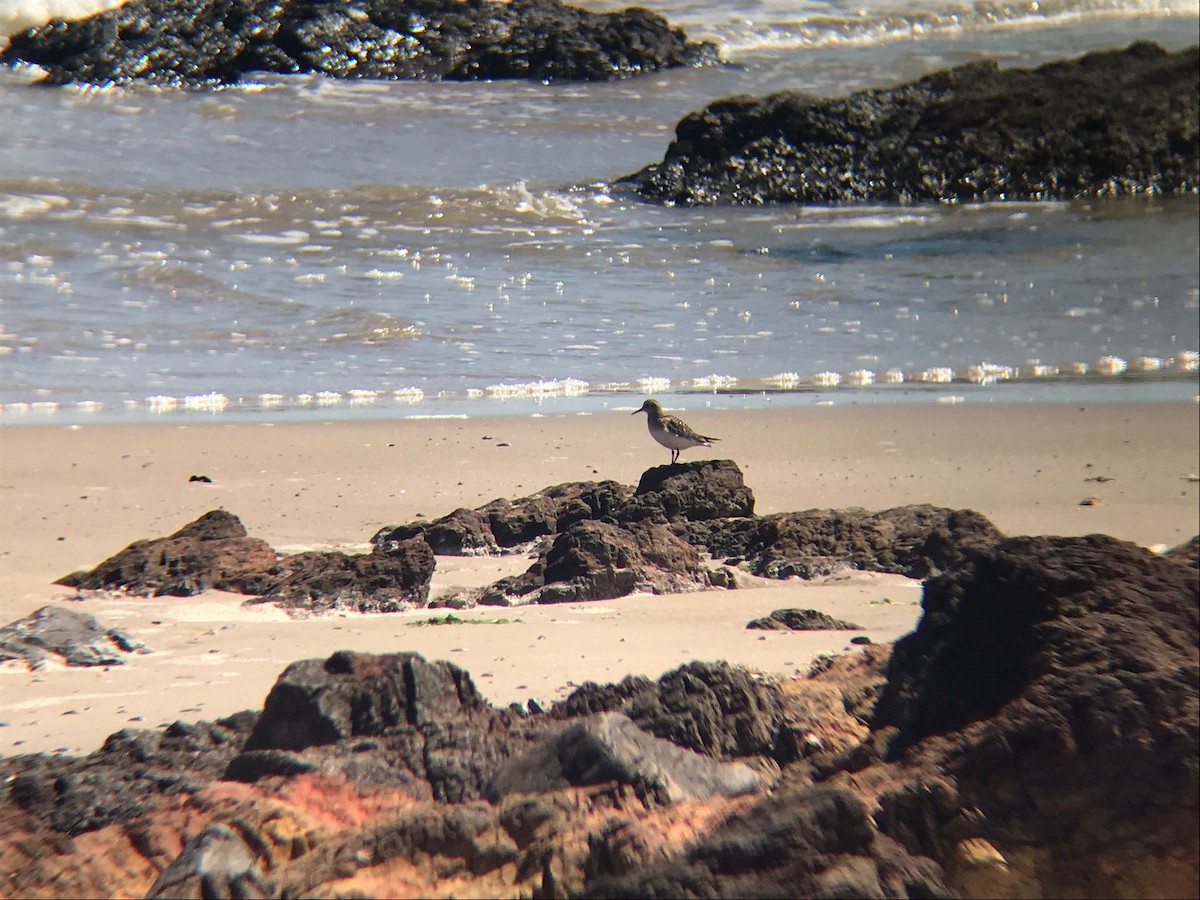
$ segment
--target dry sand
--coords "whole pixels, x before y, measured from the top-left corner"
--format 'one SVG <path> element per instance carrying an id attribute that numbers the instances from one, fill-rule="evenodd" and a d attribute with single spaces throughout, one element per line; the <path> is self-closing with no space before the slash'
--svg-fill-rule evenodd
<path id="1" fill-rule="evenodd" d="M 361 547 L 379 527 L 525 495 L 564 481 L 612 479 L 634 485 L 645 468 L 667 462 L 668 452 L 652 442 L 631 407 L 600 415 L 270 424 L 193 420 L 150 425 L 2 426 L 0 435 L 0 625 L 73 595 L 51 583 L 72 570 L 91 567 L 137 539 L 167 535 L 211 508 L 224 507 L 279 550 Z M 745 589 L 504 610 L 492 608 L 455 613 L 473 624 L 421 625 L 439 610 L 292 620 L 274 608 L 242 608 L 238 597 L 214 593 L 191 599 L 92 598 L 70 604 L 142 639 L 156 651 L 104 670 L 0 665 L 0 755 L 45 750 L 87 753 L 119 727 L 213 718 L 260 704 L 280 671 L 289 661 L 342 650 L 416 651 L 463 665 L 492 702 L 559 699 L 584 680 L 612 681 L 632 672 L 653 677 L 692 659 L 724 659 L 772 674 L 803 672 L 817 653 L 853 650 L 848 639 L 858 633 L 886 642 L 910 630 L 919 614 L 920 584 L 904 578 L 858 574 L 819 583 L 746 581 Z M 684 460 L 715 456 L 737 460 L 762 512 L 858 506 L 874 509 L 919 502 L 977 509 L 1008 534 L 1109 534 L 1148 546 L 1175 546 L 1200 531 L 1200 430 L 1195 403 L 1074 405 L 844 406 L 736 412 L 695 410 L 685 416 L 698 431 L 723 438 L 715 449 L 686 451 Z M 863 626 L 860 632 L 770 633 L 746 631 L 746 621 L 782 607 L 812 607 Z M 439 559 L 433 593 L 489 581 L 527 566 L 528 559 Z M 193 475 L 208 475 L 213 483 L 188 482 Z"/>

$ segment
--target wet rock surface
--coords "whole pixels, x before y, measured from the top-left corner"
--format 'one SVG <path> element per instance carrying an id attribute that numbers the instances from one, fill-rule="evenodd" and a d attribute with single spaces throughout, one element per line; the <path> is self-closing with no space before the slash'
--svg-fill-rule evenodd
<path id="1" fill-rule="evenodd" d="M 247 896 L 414 895 L 563 896 L 1185 896 L 1197 893 L 1200 749 L 1200 587 L 1191 566 L 1103 535 L 1076 538 L 1015 537 L 965 546 L 944 572 L 927 581 L 922 622 L 900 643 L 819 659 L 807 676 L 772 681 L 721 663 L 691 663 L 659 678 L 585 685 L 547 712 L 494 708 L 480 697 L 466 671 L 411 654 L 339 654 L 293 664 L 281 676 L 262 710 L 213 723 L 177 723 L 160 732 L 123 730 L 83 760 L 39 755 L 0 759 L 0 848 L 12 874 L 2 892 L 19 897 L 49 883 L 62 895 Z"/>
<path id="2" fill-rule="evenodd" d="M 93 616 L 63 607 L 46 606 L 25 617 L 0 628 L 0 661 L 22 659 L 32 668 L 38 668 L 53 659 L 70 666 L 122 665 L 129 654 L 152 652 L 151 648 L 121 630 L 105 627 Z"/>
<path id="3" fill-rule="evenodd" d="M 31 62 L 47 70 L 46 82 L 106 84 L 140 81 L 189 84 L 237 82 L 249 73 L 316 73 L 341 78 L 479 80 L 510 79 L 608 81 L 673 67 L 718 64 L 715 45 L 693 42 L 659 15 L 637 7 L 596 14 L 552 0 L 515 0 L 501 4 L 479 0 L 373 0 L 348 6 L 297 0 L 266 2 L 256 0 L 133 0 L 122 6 L 76 21 L 55 20 L 12 37 L 0 63 Z"/>
<path id="4" fill-rule="evenodd" d="M 1154 43 L 1138 42 L 1123 50 L 1100 51 L 1030 69 L 999 67 L 995 61 L 982 61 L 934 73 L 909 84 L 859 92 L 843 98 L 824 98 L 792 91 L 762 97 L 738 96 L 719 100 L 681 120 L 664 158 L 621 181 L 647 200 L 686 204 L 830 203 L 861 200 L 899 203 L 1061 199 L 1114 195 L 1193 193 L 1200 189 L 1200 102 L 1195 87 L 1200 48 L 1170 53 Z"/>

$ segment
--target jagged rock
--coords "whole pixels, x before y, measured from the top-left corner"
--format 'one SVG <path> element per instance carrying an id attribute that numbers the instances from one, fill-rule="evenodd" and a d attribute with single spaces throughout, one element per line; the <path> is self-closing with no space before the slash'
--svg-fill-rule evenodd
<path id="1" fill-rule="evenodd" d="M 644 730 L 678 745 L 722 760 L 756 755 L 773 756 L 783 717 L 779 688 L 756 679 L 746 671 L 723 663 L 692 662 L 663 675 L 658 682 L 632 675 L 617 684 L 603 685 L 587 682 L 562 701 L 553 706 L 550 714 L 556 718 L 570 718 L 613 710 L 622 712 Z"/>
<path id="2" fill-rule="evenodd" d="M 700 589 L 710 584 L 708 572 L 701 566 L 698 552 L 662 525 L 638 522 L 623 526 L 596 520 L 578 522 L 558 535 L 525 573 L 498 581 L 472 596 L 478 603 L 489 605 L 509 605 L 531 603 L 550 603 L 615 598 L 638 591 L 665 593 Z"/>
<path id="3" fill-rule="evenodd" d="M 648 734 L 622 713 L 606 712 L 575 721 L 526 754 L 514 758 L 502 765 L 489 784 L 488 795 L 494 801 L 511 794 L 556 790 L 571 785 L 588 785 L 615 782 L 632 786 L 642 800 L 664 804 L 685 800 L 703 800 L 715 796 L 733 796 L 754 792 L 760 788 L 760 779 L 752 769 L 741 763 L 722 763 Z"/>
<path id="4" fill-rule="evenodd" d="M 893 88 L 866 90 L 841 98 L 824 98 L 792 91 L 758 98 L 743 95 L 719 100 L 681 120 L 663 160 L 623 179 L 645 199 L 674 203 L 832 203 L 859 200 L 902 203 L 1062 199 L 1100 195 L 1193 193 L 1200 189 L 1200 99 L 1195 88 L 1199 49 L 1170 53 L 1154 43 L 1136 42 L 1124 50 L 1100 51 L 1030 69 L 1000 68 L 994 60 L 974 62 Z"/>
<path id="5" fill-rule="evenodd" d="M 264 877 L 257 855 L 240 834 L 224 824 L 213 824 L 203 829 L 161 874 L 148 892 L 147 898 L 166 898 L 188 900 L 216 897 L 263 898 L 274 896 L 273 885 Z"/>
<path id="6" fill-rule="evenodd" d="M 392 612 L 426 604 L 436 562 L 433 550 L 423 538 L 416 537 L 406 540 L 389 542 L 386 550 L 377 548 L 369 554 L 349 555 L 339 552 L 306 552 L 287 557 L 280 564 L 287 574 L 266 590 L 263 597 L 248 602 L 271 602 L 283 608 L 321 613 L 337 609 L 350 609 L 362 612 Z"/>
<path id="7" fill-rule="evenodd" d="M 955 896 L 944 885 L 939 867 L 930 860 L 913 856 L 874 828 L 867 806 L 849 790 L 825 785 L 791 786 L 725 821 L 684 852 L 668 860 L 646 865 L 625 876 L 594 879 L 581 895 L 594 898 L 653 897 L 914 897 L 947 898 Z"/>
<path id="8" fill-rule="evenodd" d="M 798 631 L 817 630 L 861 630 L 862 626 L 840 620 L 816 610 L 791 608 L 775 610 L 768 616 L 750 621 L 746 628 L 758 630 L 794 630 Z"/>
<path id="9" fill-rule="evenodd" d="M 77 572 L 60 579 L 55 583 L 83 590 L 121 590 L 144 596 L 190 596 L 212 589 L 248 594 L 262 594 L 278 577 L 278 555 L 265 541 L 249 537 L 238 516 L 219 509 L 207 513 L 166 538 L 137 541 L 88 572 Z"/>
<path id="10" fill-rule="evenodd" d="M 744 483 L 742 471 L 732 460 L 705 460 L 692 463 L 653 467 L 644 472 L 632 499 L 615 514 L 621 522 L 648 520 L 671 523 L 703 521 L 733 517 L 749 517 L 754 515 L 754 495 Z"/>
<path id="11" fill-rule="evenodd" d="M 905 785 L 881 795 L 881 826 L 911 849 L 950 862 L 960 841 L 981 836 L 999 850 L 1027 893 L 1046 895 L 1142 896 L 1195 893 L 1200 825 L 1200 659 L 1200 585 L 1191 570 L 1134 545 L 1098 534 L 1079 538 L 1019 537 L 967 551 L 967 558 L 953 570 L 926 583 L 923 616 L 915 631 L 896 644 L 872 721 L 873 745 L 914 773 Z M 858 782 L 870 782 L 869 758 L 859 754 L 851 764 Z"/>
<path id="12" fill-rule="evenodd" d="M 293 663 L 283 672 L 266 698 L 263 713 L 246 743 L 244 750 L 274 749 L 297 750 L 359 736 L 381 735 L 398 726 L 422 726 L 460 718 L 491 707 L 478 693 L 468 673 L 446 661 L 428 662 L 418 654 L 402 653 L 380 655 L 340 651 L 323 660 L 311 659 Z"/>
<path id="13" fill-rule="evenodd" d="M 1165 558 L 1181 563 L 1195 570 L 1200 571 L 1200 535 L 1197 535 L 1187 542 L 1171 549 L 1164 554 Z"/>
<path id="14" fill-rule="evenodd" d="M 846 569 L 885 572 L 920 578 L 947 568 L 962 556 L 963 548 L 991 544 L 1002 535 L 984 516 L 970 510 L 956 511 L 928 505 L 912 505 L 874 512 L 856 508 L 785 513 L 751 519 L 734 519 L 685 524 L 675 528 L 687 541 L 707 548 L 713 556 L 742 560 L 755 575 L 777 578 L 795 576 L 812 579 Z"/>
<path id="15" fill-rule="evenodd" d="M 0 782 L 9 785 L 5 795 L 34 821 L 55 832 L 77 835 L 113 824 L 131 822 L 165 798 L 189 793 L 220 774 L 250 731 L 257 714 L 246 712 L 212 722 L 188 723 L 178 722 L 158 732 L 140 729 L 122 729 L 109 737 L 101 749 L 81 759 L 38 754 L 0 759 Z"/>
<path id="16" fill-rule="evenodd" d="M 377 549 L 385 549 L 398 542 L 422 535 L 438 555 L 478 555 L 522 549 L 536 539 L 556 534 L 579 521 L 611 517 L 627 503 L 632 493 L 630 488 L 612 481 L 599 482 L 574 482 L 546 488 L 536 494 L 513 501 L 499 499 L 473 510 L 462 508 L 432 522 L 415 522 L 403 526 L 382 528 L 371 540 Z"/>
<path id="17" fill-rule="evenodd" d="M 359 611 L 394 611 L 426 603 L 435 563 L 433 551 L 421 536 L 377 546 L 371 554 L 349 555 L 339 552 L 307 552 L 281 558 L 265 541 L 249 537 L 238 517 L 224 510 L 213 510 L 166 538 L 138 541 L 90 571 L 68 575 L 56 583 L 83 590 L 119 590 L 147 596 L 191 596 L 212 588 L 256 596 L 251 602 L 271 602 L 288 609 L 318 612 L 347 608 Z"/>
<path id="18" fill-rule="evenodd" d="M 0 61 L 33 63 L 46 69 L 49 83 L 79 82 L 101 84 L 147 81 L 163 83 L 229 83 L 251 72 L 308 73 L 350 78 L 490 80 L 506 78 L 607 81 L 672 67 L 716 64 L 720 61 L 713 43 L 692 43 L 662 17 L 639 7 L 608 13 L 592 13 L 551 0 L 514 0 L 508 3 L 437 0 L 372 0 L 350 6 L 301 0 L 271 3 L 252 0 L 132 0 L 124 5 L 77 21 L 56 20 L 13 36 Z"/>
<path id="19" fill-rule="evenodd" d="M 0 660 L 23 659 L 33 668 L 38 668 L 55 655 L 71 666 L 122 665 L 126 654 L 153 652 L 148 646 L 117 629 L 104 628 L 93 616 L 62 607 L 45 606 L 25 617 L 0 628 Z"/>

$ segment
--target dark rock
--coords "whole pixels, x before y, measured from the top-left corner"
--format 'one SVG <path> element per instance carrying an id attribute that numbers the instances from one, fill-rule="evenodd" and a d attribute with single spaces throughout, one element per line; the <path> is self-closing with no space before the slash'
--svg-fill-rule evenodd
<path id="1" fill-rule="evenodd" d="M 558 790 L 570 785 L 577 786 L 615 782 L 632 786 L 643 802 L 670 803 L 682 800 L 703 800 L 715 796 L 734 796 L 759 790 L 760 778 L 745 764 L 719 762 L 647 734 L 622 713 L 606 712 L 573 722 L 529 752 L 503 764 L 488 786 L 488 797 L 494 801 L 510 794 Z"/>
<path id="2" fill-rule="evenodd" d="M 517 0 L 501 4 L 477 0 L 450 2 L 446 0 L 371 0 L 351 6 L 302 0 L 275 3 L 246 0 L 133 0 L 125 5 L 76 21 L 56 20 L 14 36 L 0 58 L 5 63 L 28 62 L 47 69 L 47 82 L 104 84 L 143 81 L 178 84 L 238 82 L 247 72 L 312 73 L 349 78 L 488 80 L 507 78 L 606 81 L 672 67 L 717 64 L 718 56 L 712 43 L 694 43 L 660 16 L 639 8 L 596 14 L 549 0 Z"/>
<path id="3" fill-rule="evenodd" d="M 426 541 L 435 554 L 453 556 L 476 555 L 487 555 L 499 552 L 499 547 L 491 531 L 489 519 L 484 508 L 479 510 L 459 509 L 432 522 L 420 522 L 382 529 L 373 536 L 372 543 L 376 549 L 388 549 L 400 543 L 420 537 Z"/>
<path id="4" fill-rule="evenodd" d="M 878 833 L 862 800 L 844 788 L 822 785 L 792 787 L 761 801 L 717 826 L 697 843 L 669 860 L 647 864 L 624 876 L 593 879 L 582 896 L 599 898 L 660 897 L 906 897 L 948 898 L 954 896 L 943 883 L 939 867 L 930 860 L 912 856 L 894 842 Z"/>
<path id="5" fill-rule="evenodd" d="M 667 593 L 699 589 L 708 585 L 708 575 L 695 548 L 678 538 L 664 525 L 637 522 L 624 526 L 593 520 L 578 522 L 561 533 L 525 573 L 500 580 L 474 595 L 477 602 L 490 605 L 510 605 L 516 603 L 551 603 L 614 598 L 636 592 Z"/>
<path id="6" fill-rule="evenodd" d="M 861 200 L 902 203 L 1062 199 L 1104 195 L 1193 193 L 1200 189 L 1200 96 L 1195 88 L 1200 49 L 1169 53 L 1154 43 L 1138 42 L 1123 50 L 1101 51 L 1031 69 L 1001 68 L 993 61 L 974 62 L 894 88 L 867 90 L 834 100 L 788 91 L 761 98 L 739 96 L 721 100 L 682 119 L 664 160 L 624 179 L 645 199 L 676 203 L 828 203 Z"/>
<path id="7" fill-rule="evenodd" d="M 861 630 L 861 626 L 843 621 L 816 610 L 791 608 L 776 610 L 766 617 L 750 621 L 746 628 L 758 630 L 793 630 L 797 631 L 820 630 Z"/>
<path id="8" fill-rule="evenodd" d="M 283 672 L 266 698 L 263 713 L 246 743 L 244 750 L 276 749 L 297 750 L 359 736 L 381 735 L 399 726 L 434 724 L 491 708 L 477 692 L 468 673 L 446 661 L 428 662 L 417 654 L 403 653 L 379 655 L 339 651 L 325 660 L 311 659 L 293 663 Z"/>
<path id="9" fill-rule="evenodd" d="M 744 483 L 742 471 L 732 460 L 707 460 L 684 464 L 658 466 L 644 472 L 632 499 L 615 514 L 620 522 L 648 520 L 673 523 L 703 521 L 733 517 L 749 517 L 754 515 L 754 496 Z"/>
<path id="10" fill-rule="evenodd" d="M 570 718 L 610 710 L 621 711 L 644 730 L 678 745 L 720 759 L 774 754 L 779 725 L 783 722 L 781 695 L 776 687 L 755 679 L 747 672 L 724 663 L 691 662 L 663 675 L 657 683 L 632 675 L 616 685 L 597 685 L 589 681 L 551 709 L 554 718 Z"/>
<path id="11" fill-rule="evenodd" d="M 1200 535 L 1197 535 L 1187 542 L 1171 549 L 1164 554 L 1164 558 L 1184 564 L 1194 570 L 1200 571 Z"/>
<path id="12" fill-rule="evenodd" d="M 190 596 L 212 589 L 248 594 L 261 594 L 278 578 L 277 554 L 265 541 L 249 537 L 237 516 L 223 510 L 213 510 L 166 538 L 137 541 L 90 571 L 73 573 L 60 579 L 55 583 L 83 590 L 121 590 L 144 596 Z"/>
<path id="13" fill-rule="evenodd" d="M 53 654 L 71 666 L 122 665 L 126 654 L 152 652 L 148 646 L 119 630 L 105 628 L 93 616 L 65 608 L 47 606 L 0 629 L 0 660 L 23 659 L 33 668 L 40 668 Z"/>
<path id="14" fill-rule="evenodd" d="M 1149 892 L 1168 894 L 1194 891 L 1200 823 L 1200 659 L 1200 586 L 1192 570 L 1133 545 L 1098 534 L 1079 538 L 1017 537 L 971 551 L 959 566 L 926 584 L 923 616 L 915 631 L 896 644 L 872 721 L 877 747 L 918 774 L 912 783 L 882 795 L 880 825 L 910 847 L 950 863 L 960 841 L 982 834 L 1009 857 L 1009 865 L 1029 880 L 1021 892 L 1045 895 L 1137 896 Z"/>
<path id="15" fill-rule="evenodd" d="M 568 483 L 544 489 L 536 494 L 513 501 L 498 499 L 474 510 L 460 509 L 433 522 L 415 522 L 403 526 L 382 528 L 371 540 L 377 549 L 385 549 L 400 541 L 422 535 L 438 555 L 476 555 L 522 550 L 532 541 L 555 534 L 578 522 L 588 519 L 611 517 L 630 500 L 632 489 L 612 481 Z"/>
<path id="16" fill-rule="evenodd" d="M 0 758 L 0 783 L 8 783 L 7 797 L 34 821 L 55 832 L 77 835 L 113 824 L 132 822 L 166 798 L 196 790 L 200 784 L 219 776 L 248 734 L 257 714 L 243 713 L 213 722 L 193 723 L 185 732 L 173 727 L 159 731 L 124 729 L 110 736 L 101 749 L 84 758 L 75 758 L 38 754 Z"/>
<path id="17" fill-rule="evenodd" d="M 753 574 L 777 578 L 792 577 L 813 578 L 848 569 L 894 573 L 919 578 L 946 569 L 962 556 L 964 548 L 990 544 L 1002 536 L 985 517 L 971 510 L 956 511 L 927 505 L 911 505 L 872 513 L 859 508 L 784 513 L 747 520 L 737 519 L 683 525 L 675 528 L 685 539 L 705 547 L 715 556 L 744 559 Z"/>
<path id="18" fill-rule="evenodd" d="M 286 751 L 273 750 L 248 750 L 237 755 L 227 767 L 222 777 L 226 780 L 249 782 L 253 782 L 265 777 L 276 776 L 293 776 L 317 770 L 317 765 L 303 759 L 297 755 Z"/>
<path id="19" fill-rule="evenodd" d="M 421 536 L 406 540 L 389 542 L 385 551 L 377 548 L 370 554 L 350 555 L 339 552 L 305 552 L 282 559 L 280 566 L 287 574 L 267 589 L 263 597 L 250 601 L 254 603 L 271 602 L 286 609 L 300 609 L 321 613 L 337 609 L 349 609 L 362 612 L 391 612 L 426 604 L 436 562 L 433 550 Z"/>

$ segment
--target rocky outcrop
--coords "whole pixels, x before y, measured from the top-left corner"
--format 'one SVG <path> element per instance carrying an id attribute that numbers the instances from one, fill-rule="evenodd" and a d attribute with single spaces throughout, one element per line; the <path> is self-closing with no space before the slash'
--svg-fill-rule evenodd
<path id="1" fill-rule="evenodd" d="M 607 711 L 620 711 L 645 731 L 683 747 L 720 759 L 776 756 L 787 717 L 779 688 L 753 676 L 750 672 L 722 663 L 692 662 L 664 675 L 657 683 L 640 676 L 629 676 L 617 684 L 603 685 L 587 682 L 550 710 L 551 717 L 565 719 Z"/>
<path id="2" fill-rule="evenodd" d="M 749 519 L 733 519 L 687 524 L 677 530 L 691 542 L 706 548 L 711 555 L 745 567 L 754 574 L 774 578 L 814 578 L 850 569 L 898 574 L 919 578 L 948 568 L 961 558 L 966 547 L 989 545 L 1002 535 L 984 516 L 970 510 L 954 510 L 926 505 L 912 505 L 875 512 L 855 508 L 784 513 Z"/>
<path id="3" fill-rule="evenodd" d="M 790 630 L 797 631 L 820 630 L 861 630 L 861 626 L 841 620 L 816 610 L 794 608 L 775 610 L 768 616 L 750 621 L 746 627 L 755 630 Z"/>
<path id="4" fill-rule="evenodd" d="M 896 644 L 871 722 L 869 746 L 885 760 L 863 768 L 870 755 L 859 755 L 848 763 L 858 784 L 871 783 L 871 772 L 906 771 L 904 782 L 880 792 L 881 826 L 914 852 L 928 853 L 965 879 L 972 872 L 991 872 L 991 881 L 972 889 L 1046 895 L 1160 896 L 1197 893 L 1200 750 L 1200 660 L 1200 587 L 1192 570 L 1132 545 L 1099 534 L 1080 538 L 1009 538 L 988 548 L 972 550 L 957 568 L 927 583 L 922 621 L 913 633 Z"/>
<path id="5" fill-rule="evenodd" d="M 148 646 L 120 630 L 103 626 L 92 616 L 62 607 L 46 606 L 25 617 L 0 628 L 0 661 L 22 659 L 32 668 L 39 668 L 49 660 L 56 659 L 70 666 L 122 665 L 127 654 L 152 652 Z"/>
<path id="6" fill-rule="evenodd" d="M 232 83 L 251 73 L 314 73 L 343 78 L 480 80 L 510 79 L 607 81 L 674 67 L 718 64 L 715 45 L 692 42 L 660 16 L 639 7 L 598 14 L 550 0 L 515 0 L 506 3 L 442 0 L 371 0 L 353 5 L 325 4 L 304 0 L 271 3 L 251 0 L 132 0 L 124 5 L 77 21 L 55 20 L 12 37 L 0 61 L 33 63 L 47 70 L 47 83 L 117 84 L 138 81 L 177 84 Z"/>
<path id="7" fill-rule="evenodd" d="M 945 572 L 927 580 L 922 621 L 895 649 L 874 645 L 850 655 L 819 659 L 807 676 L 770 682 L 725 664 L 693 663 L 658 678 L 582 687 L 549 711 L 492 708 L 461 669 L 408 654 L 343 653 L 293 664 L 281 675 L 261 714 L 112 735 L 102 750 L 82 760 L 38 755 L 0 759 L 0 853 L 9 871 L 0 896 L 57 895 L 244 896 L 1022 896 L 1193 896 L 1200 892 L 1200 660 L 1200 589 L 1192 567 L 1115 539 L 1096 535 L 1078 538 L 1017 537 L 964 547 Z"/>
<path id="8" fill-rule="evenodd" d="M 185 596 L 211 588 L 245 592 L 299 614 L 336 610 L 393 611 L 427 605 L 436 553 L 456 555 L 527 552 L 534 547 L 538 557 L 527 571 L 484 587 L 437 598 L 433 605 L 460 608 L 478 604 L 511 605 L 609 599 L 636 592 L 667 593 L 737 585 L 731 565 L 761 576 L 815 578 L 850 568 L 920 577 L 951 567 L 966 547 L 993 543 L 1001 534 L 979 513 L 918 505 L 871 513 L 862 509 L 824 510 L 754 516 L 754 496 L 734 461 L 711 460 L 647 469 L 635 490 L 611 481 L 566 483 L 514 501 L 498 499 L 476 509 L 460 509 L 440 519 L 382 528 L 373 536 L 371 553 L 309 552 L 281 558 L 264 542 L 248 537 L 238 517 L 222 510 L 212 511 L 167 538 L 137 542 L 90 571 L 68 575 L 58 583 L 81 589 L 122 590 L 136 594 Z M 724 560 L 725 567 L 707 565 L 705 556 Z"/>
<path id="9" fill-rule="evenodd" d="M 623 526 L 602 521 L 585 521 L 572 526 L 557 536 L 525 573 L 500 580 L 485 588 L 438 601 L 444 605 L 457 606 L 480 604 L 505 606 L 532 603 L 552 603 L 615 598 L 636 592 L 673 593 L 704 588 L 712 583 L 708 571 L 701 566 L 699 551 L 677 537 L 663 525 L 640 523 Z"/>
<path id="10" fill-rule="evenodd" d="M 238 517 L 220 508 L 207 513 L 165 538 L 137 541 L 90 571 L 73 573 L 58 580 L 57 584 L 84 590 L 122 590 L 137 595 L 187 597 L 212 589 L 247 594 L 262 594 L 279 576 L 278 555 L 266 542 L 249 536 Z"/>
<path id="11" fill-rule="evenodd" d="M 266 588 L 261 599 L 253 602 L 271 602 L 284 609 L 320 613 L 343 609 L 365 612 L 392 612 L 425 605 L 436 563 L 433 550 L 423 539 L 418 537 L 407 540 L 390 542 L 386 548 L 376 548 L 369 554 L 351 555 L 336 551 L 306 552 L 283 558 L 280 567 L 286 574 Z"/>
<path id="12" fill-rule="evenodd" d="M 676 524 L 730 518 L 746 518 L 754 515 L 754 495 L 744 483 L 743 473 L 733 460 L 706 460 L 682 466 L 678 464 L 654 467 L 643 473 L 633 497 L 616 512 L 617 519 L 624 523 L 646 520 Z"/>
<path id="13" fill-rule="evenodd" d="M 386 549 L 399 542 L 421 536 L 439 555 L 473 555 L 523 551 L 533 541 L 556 534 L 578 522 L 611 517 L 628 503 L 632 493 L 630 488 L 612 481 L 598 482 L 574 482 L 547 488 L 533 495 L 513 501 L 499 499 L 474 510 L 460 509 L 432 522 L 419 522 L 383 528 L 372 537 L 372 544 L 379 549 Z"/>
<path id="14" fill-rule="evenodd" d="M 70 574 L 56 583 L 81 590 L 118 590 L 142 596 L 190 596 L 212 589 L 258 596 L 249 602 L 270 602 L 294 612 L 326 612 L 340 608 L 361 611 L 395 611 L 426 603 L 435 563 L 433 551 L 420 536 L 376 546 L 370 554 L 350 555 L 338 551 L 301 553 L 281 558 L 265 541 L 249 537 L 238 517 L 224 510 L 213 510 L 166 538 L 137 541 L 91 570 Z"/>
<path id="15" fill-rule="evenodd" d="M 760 98 L 741 96 L 720 100 L 682 119 L 664 159 L 622 180 L 645 199 L 680 204 L 828 203 L 858 201 L 913 203 L 1059 199 L 1107 195 L 1196 193 L 1200 188 L 1200 103 L 1195 86 L 1200 49 L 1169 53 L 1154 43 L 1138 42 L 1123 50 L 1103 51 L 1030 69 L 1002 68 L 987 60 L 928 75 L 913 83 L 831 99 L 788 91 Z"/>
<path id="16" fill-rule="evenodd" d="M 947 890 L 939 867 L 928 859 L 913 856 L 874 828 L 867 806 L 848 789 L 824 785 L 791 787 L 730 818 L 675 858 L 643 866 L 623 876 L 596 879 L 582 896 L 598 898 L 655 897 L 910 897 L 947 898 L 955 896 Z"/>
<path id="17" fill-rule="evenodd" d="M 668 804 L 686 800 L 706 800 L 716 796 L 734 796 L 758 792 L 764 785 L 763 780 L 751 767 L 739 762 L 720 762 L 650 735 L 622 713 L 604 712 L 571 723 L 526 753 L 504 762 L 488 784 L 487 792 L 491 799 L 522 793 L 545 792 L 575 786 L 612 782 L 631 786 L 642 803 Z"/>

